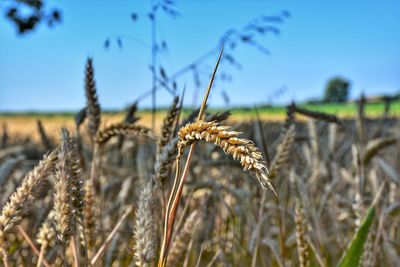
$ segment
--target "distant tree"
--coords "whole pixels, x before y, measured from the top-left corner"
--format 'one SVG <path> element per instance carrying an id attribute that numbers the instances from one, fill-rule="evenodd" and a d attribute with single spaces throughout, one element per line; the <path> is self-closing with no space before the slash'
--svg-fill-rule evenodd
<path id="1" fill-rule="evenodd" d="M 324 96 L 323 100 L 325 101 L 323 102 L 344 102 L 348 100 L 349 93 L 350 89 L 350 82 L 340 77 L 336 77 L 329 80 L 325 89 Z"/>

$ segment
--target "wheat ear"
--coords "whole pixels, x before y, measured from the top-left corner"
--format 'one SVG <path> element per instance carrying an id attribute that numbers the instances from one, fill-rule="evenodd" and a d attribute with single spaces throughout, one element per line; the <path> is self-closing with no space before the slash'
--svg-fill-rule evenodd
<path id="1" fill-rule="evenodd" d="M 178 157 L 181 157 L 185 147 L 197 141 L 202 140 L 213 143 L 217 146 L 222 148 L 224 152 L 231 155 L 235 160 L 239 160 L 245 171 L 249 171 L 254 176 L 258 179 L 258 180 L 264 189 L 267 185 L 276 195 L 276 193 L 267 175 L 268 170 L 262 158 L 262 154 L 251 140 L 236 137 L 242 133 L 234 131 L 227 131 L 231 127 L 225 126 L 221 126 L 214 122 L 207 122 L 201 120 L 188 124 L 179 130 L 178 135 L 180 139 L 178 143 Z"/>
<path id="2" fill-rule="evenodd" d="M 278 146 L 276 154 L 272 161 L 269 171 L 269 178 L 271 179 L 276 177 L 283 166 L 287 163 L 289 159 L 289 155 L 291 147 L 294 141 L 296 131 L 295 130 L 295 126 L 296 125 L 292 124 L 285 133 L 281 142 Z"/>
<path id="3" fill-rule="evenodd" d="M 142 190 L 139 197 L 139 201 L 135 216 L 135 225 L 133 238 L 135 243 L 134 248 L 134 258 L 136 266 L 143 267 L 150 266 L 150 263 L 154 261 L 156 254 L 156 235 L 155 222 L 153 213 L 154 207 L 154 191 L 151 179 L 145 186 Z"/>
<path id="4" fill-rule="evenodd" d="M 46 179 L 51 172 L 55 164 L 57 157 L 57 151 L 55 150 L 43 157 L 43 159 L 35 168 L 24 177 L 22 183 L 10 197 L 8 201 L 3 208 L 0 217 L 0 248 L 3 252 L 1 256 L 5 257 L 5 245 L 7 234 L 15 229 L 16 226 L 19 225 L 22 219 L 25 209 L 31 200 L 35 198 L 35 192 L 38 188 Z"/>
<path id="5" fill-rule="evenodd" d="M 113 124 L 99 131 L 96 136 L 95 141 L 98 145 L 103 145 L 109 141 L 112 137 L 117 136 L 144 136 L 148 138 L 153 140 L 157 140 L 157 138 L 153 132 L 149 129 L 145 127 L 132 124 L 124 123 L 120 123 L 116 124 Z"/>
<path id="6" fill-rule="evenodd" d="M 296 201 L 295 212 L 296 237 L 297 247 L 300 264 L 301 267 L 305 267 L 309 266 L 309 247 L 308 245 L 306 235 L 307 237 L 307 230 L 305 221 L 303 208 L 299 199 Z"/>
<path id="7" fill-rule="evenodd" d="M 37 127 L 41 141 L 46 150 L 51 150 L 53 146 L 53 145 L 48 136 L 45 130 L 41 121 L 39 120 L 37 120 Z"/>
<path id="8" fill-rule="evenodd" d="M 159 155 L 162 151 L 162 148 L 166 145 L 167 145 L 170 140 L 174 130 L 174 123 L 179 113 L 179 109 L 180 107 L 178 106 L 179 102 L 179 97 L 175 97 L 171 106 L 169 110 L 168 111 L 167 115 L 164 119 L 161 130 L 161 134 L 160 139 L 158 143 L 157 150 Z"/>
<path id="9" fill-rule="evenodd" d="M 140 118 L 136 117 L 136 113 L 138 104 L 139 103 L 135 102 L 134 103 L 128 106 L 124 120 L 125 123 L 135 123 Z"/>
<path id="10" fill-rule="evenodd" d="M 296 105 L 294 105 L 294 111 L 305 116 L 316 119 L 316 120 L 320 120 L 332 123 L 337 123 L 335 124 L 343 125 L 343 122 L 337 117 L 335 115 L 329 114 L 322 112 L 313 111 L 303 108 L 301 108 Z"/>
<path id="11" fill-rule="evenodd" d="M 62 129 L 62 138 L 60 148 L 58 154 L 58 160 L 55 169 L 55 176 L 56 180 L 54 185 L 55 189 L 54 198 L 54 221 L 58 239 L 63 249 L 61 255 L 64 265 L 66 265 L 66 258 L 65 251 L 71 236 L 75 228 L 75 223 L 72 211 L 71 184 L 72 177 L 71 162 L 70 163 L 71 153 L 69 134 L 66 129 Z"/>
<path id="12" fill-rule="evenodd" d="M 74 119 L 76 128 L 78 129 L 85 120 L 87 116 L 87 107 L 84 107 L 75 114 Z"/>
<path id="13" fill-rule="evenodd" d="M 82 224 L 83 220 L 84 200 L 85 195 L 84 184 L 84 180 L 82 175 L 81 164 L 79 153 L 78 142 L 76 138 L 74 138 L 69 141 L 70 145 L 70 149 L 69 158 L 71 173 L 71 204 L 73 212 L 77 217 L 77 222 Z"/>
<path id="14" fill-rule="evenodd" d="M 286 107 L 286 116 L 284 125 L 283 134 L 289 129 L 289 127 L 295 123 L 295 109 L 296 107 L 294 102 L 291 103 L 291 104 Z"/>
<path id="15" fill-rule="evenodd" d="M 94 73 L 93 62 L 91 58 L 87 59 L 85 74 L 85 92 L 87 103 L 86 114 L 88 118 L 88 129 L 91 136 L 93 138 L 95 137 L 100 125 L 101 121 L 101 109 L 98 100 L 95 81 L 94 77 Z"/>
<path id="16" fill-rule="evenodd" d="M 156 160 L 154 167 L 154 171 L 156 180 L 158 184 L 164 185 L 166 180 L 168 176 L 168 172 L 174 161 L 178 152 L 177 146 L 178 142 L 178 137 L 174 137 L 168 144 L 163 147 L 160 155 Z"/>
<path id="17" fill-rule="evenodd" d="M 84 239 L 86 240 L 85 245 L 87 246 L 86 249 L 88 253 L 88 257 L 91 258 L 92 256 L 93 250 L 95 243 L 95 236 L 94 236 L 96 224 L 96 211 L 95 207 L 96 203 L 95 204 L 94 190 L 92 182 L 90 180 L 86 182 L 85 189 L 85 201 L 83 217 L 84 217 Z"/>
<path id="18" fill-rule="evenodd" d="M 64 128 L 62 131 L 62 138 L 60 148 L 58 154 L 58 160 L 55 167 L 55 177 L 56 179 L 54 187 L 55 187 L 54 200 L 54 219 L 56 227 L 58 237 L 62 244 L 65 246 L 69 239 L 71 232 L 73 228 L 72 224 L 73 218 L 72 220 L 71 195 L 71 181 L 72 172 L 71 167 L 70 156 L 71 150 L 69 144 L 69 134 Z"/>
<path id="19" fill-rule="evenodd" d="M 220 112 L 208 114 L 205 118 L 205 121 L 209 121 L 222 122 L 228 119 L 231 114 L 230 111 L 226 111 L 224 112 Z"/>
<path id="20" fill-rule="evenodd" d="M 383 149 L 396 143 L 398 138 L 394 137 L 381 137 L 383 138 L 379 138 L 373 139 L 368 142 L 364 151 L 363 160 L 364 165 L 367 165 L 376 154 L 377 154 Z"/>
<path id="21" fill-rule="evenodd" d="M 9 139 L 8 128 L 7 130 L 7 125 L 8 124 L 4 123 L 2 125 L 2 135 L 1 139 L 0 148 L 4 148 L 7 147 Z"/>

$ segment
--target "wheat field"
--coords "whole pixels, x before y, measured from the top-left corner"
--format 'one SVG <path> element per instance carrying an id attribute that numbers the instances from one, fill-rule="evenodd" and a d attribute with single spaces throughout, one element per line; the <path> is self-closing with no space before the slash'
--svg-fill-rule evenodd
<path id="1" fill-rule="evenodd" d="M 0 218 L 0 253 L 3 266 L 288 266 L 398 266 L 400 262 L 400 189 L 400 160 L 399 145 L 400 121 L 388 112 L 372 119 L 365 115 L 365 101 L 358 101 L 358 115 L 354 118 L 344 118 L 299 107 L 294 103 L 288 106 L 284 118 L 257 116 L 251 119 L 229 119 L 229 112 L 208 112 L 206 108 L 207 98 L 212 86 L 212 77 L 201 107 L 190 114 L 181 113 L 182 106 L 178 95 L 167 112 L 157 114 L 156 127 L 152 130 L 150 113 L 140 113 L 134 105 L 125 114 L 103 115 L 96 90 L 93 62 L 88 58 L 85 75 L 86 108 L 72 119 L 53 117 L 39 120 L 28 118 L 8 118 L 2 120 L 0 151 L 0 199 L 2 207 Z"/>

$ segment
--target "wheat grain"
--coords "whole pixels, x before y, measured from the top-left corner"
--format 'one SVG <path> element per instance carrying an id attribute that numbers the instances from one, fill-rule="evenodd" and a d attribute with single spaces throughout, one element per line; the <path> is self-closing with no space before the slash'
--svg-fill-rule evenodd
<path id="1" fill-rule="evenodd" d="M 174 239 L 168 255 L 167 266 L 175 266 L 179 265 L 179 261 L 182 257 L 187 248 L 188 244 L 190 240 L 195 234 L 198 229 L 198 222 L 201 214 L 197 211 L 193 211 L 187 218 L 183 227 L 178 233 Z"/>

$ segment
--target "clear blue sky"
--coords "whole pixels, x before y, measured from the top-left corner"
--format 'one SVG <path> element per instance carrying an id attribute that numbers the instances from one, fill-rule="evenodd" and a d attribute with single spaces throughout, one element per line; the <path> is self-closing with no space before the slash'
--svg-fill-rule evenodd
<path id="1" fill-rule="evenodd" d="M 220 71 L 228 70 L 234 76 L 231 83 L 217 84 L 210 101 L 210 105 L 219 106 L 224 104 L 220 89 L 225 90 L 230 96 L 231 104 L 252 104 L 264 102 L 275 89 L 286 86 L 289 90 L 276 101 L 282 103 L 293 100 L 300 101 L 321 96 L 326 80 L 339 74 L 352 82 L 351 97 L 358 97 L 362 91 L 369 95 L 397 92 L 400 88 L 400 0 L 376 1 L 287 1 L 191 0 L 177 1 L 177 8 L 182 16 L 174 20 L 162 15 L 159 21 L 158 35 L 168 42 L 169 52 L 162 56 L 161 61 L 169 73 L 176 71 L 217 44 L 219 38 L 228 28 L 240 28 L 257 16 L 279 14 L 285 9 L 292 14 L 280 28 L 282 33 L 278 36 L 270 35 L 259 40 L 272 52 L 268 57 L 251 48 L 244 46 L 238 48 L 236 57 L 243 67 L 241 72 L 223 65 Z M 46 1 L 51 6 L 59 7 L 63 12 L 63 24 L 51 29 L 41 25 L 34 33 L 21 37 L 17 36 L 11 24 L 0 17 L 0 111 L 39 110 L 76 110 L 84 105 L 83 78 L 85 60 L 89 56 L 94 58 L 100 103 L 105 108 L 122 108 L 151 87 L 151 75 L 148 67 L 150 63 L 150 52 L 148 47 L 131 41 L 124 42 L 124 48 L 120 51 L 114 44 L 107 52 L 103 47 L 104 40 L 109 36 L 124 34 L 141 40 L 145 43 L 150 43 L 150 24 L 146 16 L 150 1 L 146 0 L 117 1 L 95 0 L 70 0 L 66 1 Z M 179 80 L 180 88 L 186 83 L 186 103 L 191 105 L 193 90 L 192 75 L 188 75 Z M 170 103 L 171 97 L 166 93 L 160 93 L 158 103 L 164 105 Z M 138 23 L 132 23 L 129 16 L 133 11 L 139 14 Z M 150 98 L 141 103 L 141 107 L 150 106 Z M 214 59 L 210 59 L 208 66 L 212 68 Z"/>

